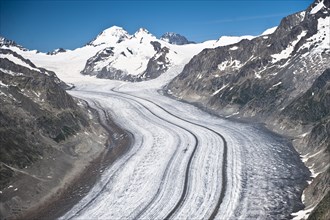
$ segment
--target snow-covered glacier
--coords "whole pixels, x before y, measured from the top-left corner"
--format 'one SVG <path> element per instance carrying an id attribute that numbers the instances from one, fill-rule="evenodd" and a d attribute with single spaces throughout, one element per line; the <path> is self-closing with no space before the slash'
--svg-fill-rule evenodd
<path id="1" fill-rule="evenodd" d="M 303 189 L 309 176 L 309 172 L 288 140 L 269 132 L 260 125 L 221 118 L 206 112 L 192 105 L 178 101 L 161 94 L 162 86 L 181 71 L 182 67 L 173 67 L 158 79 L 137 83 L 126 83 L 92 78 L 75 82 L 76 88 L 70 94 L 87 101 L 93 107 L 108 114 L 123 128 L 131 133 L 133 141 L 129 151 L 117 160 L 113 165 L 103 172 L 101 179 L 85 197 L 61 218 L 68 219 L 202 219 L 208 218 L 221 219 L 277 219 L 288 218 L 291 213 L 303 208 L 300 198 Z"/>

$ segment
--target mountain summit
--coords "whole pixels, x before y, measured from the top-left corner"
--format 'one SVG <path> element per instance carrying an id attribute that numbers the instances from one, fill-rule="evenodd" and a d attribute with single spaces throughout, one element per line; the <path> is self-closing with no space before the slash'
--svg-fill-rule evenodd
<path id="1" fill-rule="evenodd" d="M 188 42 L 187 38 L 179 34 L 172 32 L 166 32 L 166 33 L 162 35 L 160 39 L 167 42 L 171 44 L 178 45 L 183 45 L 193 43 L 195 42 L 189 41 Z"/>
<path id="2" fill-rule="evenodd" d="M 113 26 L 103 31 L 94 39 L 90 42 L 87 44 L 90 45 L 97 46 L 103 44 L 113 44 L 118 43 L 124 40 L 124 39 L 128 39 L 131 37 L 128 33 L 127 31 L 120 27 L 116 26 Z"/>

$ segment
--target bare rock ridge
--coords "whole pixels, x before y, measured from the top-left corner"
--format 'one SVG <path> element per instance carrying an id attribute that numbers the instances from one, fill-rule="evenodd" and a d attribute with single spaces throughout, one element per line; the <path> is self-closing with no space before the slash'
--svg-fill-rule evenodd
<path id="1" fill-rule="evenodd" d="M 44 202 L 44 198 L 51 196 L 51 192 L 56 192 L 73 178 L 73 173 L 81 172 L 90 161 L 104 151 L 106 132 L 97 124 L 95 116 L 88 112 L 84 105 L 73 98 L 63 90 L 71 87 L 58 79 L 55 73 L 35 66 L 31 61 L 24 58 L 11 50 L 5 49 L 0 49 L 0 122 L 1 126 L 0 133 L 0 189 L 1 193 L 0 214 L 1 219 L 20 217 L 24 212 L 37 205 Z M 103 134 L 104 138 L 98 137 Z"/>
<path id="2" fill-rule="evenodd" d="M 330 61 L 330 0 L 316 1 L 304 11 L 283 18 L 274 33 L 249 40 L 243 40 L 238 43 L 213 49 L 205 49 L 200 53 L 192 58 L 179 75 L 167 86 L 166 91 L 171 95 L 190 102 L 198 103 L 221 115 L 253 118 L 258 121 L 265 122 L 267 126 L 280 133 L 292 136 L 294 140 L 294 144 L 298 152 L 304 156 L 305 164 L 318 175 L 305 191 L 305 198 L 304 203 L 308 209 L 314 207 L 322 201 L 329 201 L 330 151 L 330 105 L 330 83 L 329 79 Z M 316 207 L 315 212 L 311 214 L 310 218 L 318 218 L 322 216 Z M 330 217 L 328 212 L 325 219 Z"/>
<path id="3" fill-rule="evenodd" d="M 18 47 L 23 48 L 22 46 L 18 45 L 15 41 L 11 40 L 5 38 L 0 36 L 0 46 L 14 46 Z"/>

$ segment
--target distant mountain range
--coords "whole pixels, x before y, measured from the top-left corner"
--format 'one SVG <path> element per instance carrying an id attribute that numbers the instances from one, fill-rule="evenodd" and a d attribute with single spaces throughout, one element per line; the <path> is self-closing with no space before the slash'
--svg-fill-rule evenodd
<path id="1" fill-rule="evenodd" d="M 71 62 L 64 66 L 69 66 L 78 75 L 82 74 L 95 76 L 101 78 L 129 81 L 142 81 L 156 78 L 166 71 L 169 67 L 186 63 L 194 55 L 198 53 L 205 48 L 213 48 L 230 44 L 236 43 L 243 39 L 253 39 L 255 36 L 243 36 L 239 37 L 231 36 L 223 36 L 217 40 L 212 40 L 201 43 L 194 43 L 187 40 L 184 36 L 174 33 L 167 32 L 159 40 L 147 30 L 141 27 L 135 34 L 131 35 L 121 27 L 113 26 L 103 31 L 91 41 L 84 46 L 73 50 L 68 50 L 60 48 L 48 53 L 42 53 L 35 50 L 33 51 L 28 50 L 12 41 L 2 38 L 0 45 L 7 49 L 11 49 L 31 60 L 38 65 L 45 66 L 56 71 L 57 74 L 61 75 L 63 66 L 60 67 L 56 66 L 52 67 L 55 60 L 58 62 Z M 46 55 L 51 55 L 52 57 L 48 59 Z M 63 68 L 64 73 L 67 68 Z M 273 28 L 267 31 L 273 31 Z"/>

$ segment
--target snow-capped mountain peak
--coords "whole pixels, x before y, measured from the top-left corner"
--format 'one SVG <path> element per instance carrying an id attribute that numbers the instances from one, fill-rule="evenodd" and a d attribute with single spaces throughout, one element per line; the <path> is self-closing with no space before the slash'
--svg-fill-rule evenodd
<path id="1" fill-rule="evenodd" d="M 147 42 L 149 44 L 150 41 L 155 40 L 156 40 L 156 37 L 150 33 L 147 29 L 143 28 L 140 28 L 134 33 L 133 38 L 136 38 L 139 42 L 140 43 Z"/>
<path id="2" fill-rule="evenodd" d="M 90 45 L 97 46 L 103 44 L 110 44 L 119 43 L 124 40 L 127 39 L 131 38 L 127 31 L 120 27 L 116 26 L 113 26 L 103 31 L 93 40 L 88 44 Z"/>
<path id="3" fill-rule="evenodd" d="M 133 36 L 138 39 L 145 38 L 147 37 L 148 38 L 152 37 L 155 38 L 154 35 L 151 34 L 147 29 L 143 28 L 139 28 L 134 34 Z"/>
<path id="4" fill-rule="evenodd" d="M 147 29 L 143 28 L 139 28 L 134 35 L 143 33 L 147 34 L 151 34 L 150 33 Z"/>

